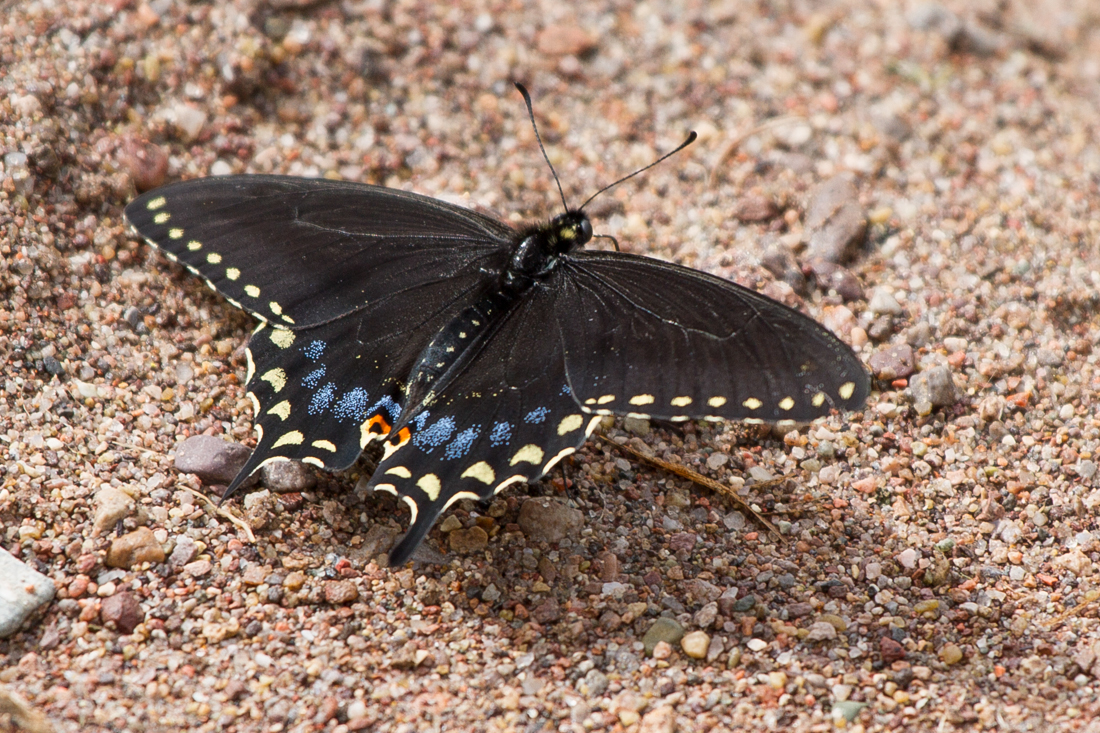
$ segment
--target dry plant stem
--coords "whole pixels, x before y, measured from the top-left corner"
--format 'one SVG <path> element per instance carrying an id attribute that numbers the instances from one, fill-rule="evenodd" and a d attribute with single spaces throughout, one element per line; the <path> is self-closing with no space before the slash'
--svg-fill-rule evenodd
<path id="1" fill-rule="evenodd" d="M 257 541 L 249 525 L 241 519 L 233 515 L 225 509 L 217 505 L 208 497 L 201 493 L 184 485 L 183 489 L 200 498 L 218 515 L 228 520 L 246 534 L 248 541 L 253 544 Z"/>
<path id="2" fill-rule="evenodd" d="M 729 140 L 721 149 L 715 161 L 708 170 L 707 183 L 708 188 L 713 184 L 717 171 L 739 147 L 743 141 L 761 132 L 794 122 L 806 120 L 802 115 L 786 115 L 779 117 L 773 118 L 753 128 L 748 131 Z"/>
<path id="3" fill-rule="evenodd" d="M 715 492 L 730 498 L 778 538 L 782 539 L 782 535 L 776 527 L 727 486 L 700 474 L 684 466 L 653 457 L 647 456 L 626 445 L 619 444 L 603 436 L 599 436 L 602 440 L 637 459 L 688 479 Z M 769 486 L 783 481 L 787 477 L 780 477 L 754 485 L 754 488 Z"/>

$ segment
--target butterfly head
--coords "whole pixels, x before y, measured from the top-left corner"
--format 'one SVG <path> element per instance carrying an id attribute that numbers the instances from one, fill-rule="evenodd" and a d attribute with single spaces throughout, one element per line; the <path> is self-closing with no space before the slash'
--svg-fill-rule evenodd
<path id="1" fill-rule="evenodd" d="M 589 217 L 581 210 L 573 210 L 554 217 L 546 231 L 546 236 L 553 254 L 564 254 L 576 249 L 582 248 L 593 238 L 593 230 Z"/>

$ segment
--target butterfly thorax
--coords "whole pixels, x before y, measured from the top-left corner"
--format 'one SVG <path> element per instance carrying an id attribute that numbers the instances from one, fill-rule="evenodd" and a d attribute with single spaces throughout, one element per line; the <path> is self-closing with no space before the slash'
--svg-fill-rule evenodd
<path id="1" fill-rule="evenodd" d="M 558 265 L 560 256 L 583 246 L 592 239 L 592 227 L 589 219 L 583 211 L 568 211 L 551 220 L 548 225 L 534 226 L 520 232 L 507 265 L 501 274 L 500 287 L 504 292 L 520 292 L 531 286 L 535 280 L 547 277 Z"/>

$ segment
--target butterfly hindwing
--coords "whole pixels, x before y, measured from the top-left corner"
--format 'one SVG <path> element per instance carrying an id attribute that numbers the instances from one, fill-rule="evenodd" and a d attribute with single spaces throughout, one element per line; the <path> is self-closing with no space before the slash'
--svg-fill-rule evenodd
<path id="1" fill-rule="evenodd" d="M 535 481 L 583 443 L 600 418 L 585 414 L 575 400 L 565 378 L 563 350 L 557 324 L 543 317 L 554 301 L 554 295 L 538 286 L 527 292 L 473 348 L 476 354 L 467 367 L 444 386 L 431 404 L 417 408 L 411 407 L 412 438 L 385 456 L 371 480 L 373 488 L 391 491 L 405 498 L 412 512 L 411 529 L 391 554 L 391 563 L 404 563 L 442 511 L 460 498 L 487 498 L 514 484 Z"/>
<path id="2" fill-rule="evenodd" d="M 249 175 L 205 178 L 168 185 L 138 197 L 126 207 L 126 218 L 146 240 L 192 271 L 237 306 L 270 323 L 290 328 L 306 328 L 361 310 L 374 303 L 398 298 L 401 308 L 415 302 L 449 304 L 448 293 L 485 270 L 500 270 L 513 231 L 505 225 L 466 209 L 412 193 L 359 183 L 278 176 Z"/>
<path id="3" fill-rule="evenodd" d="M 647 258 L 611 252 L 585 251 L 571 254 L 564 265 L 558 312 L 585 314 L 562 322 L 568 376 L 582 407 L 593 412 L 619 415 L 634 414 L 674 420 L 707 418 L 806 421 L 825 415 L 832 409 L 857 409 L 865 400 L 871 384 L 864 368 L 848 347 L 815 321 L 762 295 L 705 273 Z"/>

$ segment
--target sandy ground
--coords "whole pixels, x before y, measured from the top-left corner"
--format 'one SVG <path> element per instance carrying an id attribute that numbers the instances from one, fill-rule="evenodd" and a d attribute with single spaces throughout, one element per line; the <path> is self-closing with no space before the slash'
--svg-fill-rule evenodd
<path id="1" fill-rule="evenodd" d="M 0 2 L 0 451 L 0 542 L 18 561 L 54 581 L 56 597 L 0 644 L 0 721 L 38 730 L 396 731 L 461 730 L 1096 730 L 1097 699 L 1098 399 L 1100 17 L 1091 2 L 865 3 L 586 3 L 572 17 L 562 3 L 84 1 Z M 242 388 L 250 320 L 129 234 L 121 210 L 138 189 L 211 173 L 274 172 L 378 182 L 472 205 L 511 221 L 545 220 L 561 207 L 512 80 L 529 84 L 550 156 L 573 203 L 698 131 L 701 139 L 677 158 L 601 197 L 590 209 L 597 232 L 614 235 L 626 250 L 674 260 L 750 285 L 818 317 L 854 346 L 877 378 L 865 412 L 833 416 L 787 434 L 735 425 L 613 425 L 606 437 L 705 474 L 727 490 L 715 493 L 600 441 L 591 441 L 562 480 L 512 490 L 489 506 L 461 503 L 429 537 L 423 560 L 398 570 L 384 568 L 384 550 L 408 520 L 403 504 L 353 490 L 366 465 L 294 494 L 262 493 L 215 510 L 198 479 L 173 469 L 175 447 L 195 434 L 251 441 L 251 409 Z M 541 517 L 577 523 L 567 537 L 540 537 L 519 514 L 529 493 L 554 499 Z M 841 213 L 867 232 L 850 253 L 826 229 Z M 781 531 L 765 530 L 728 493 L 747 501 Z"/>

